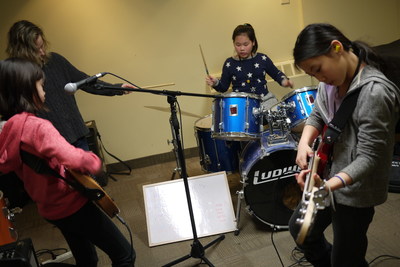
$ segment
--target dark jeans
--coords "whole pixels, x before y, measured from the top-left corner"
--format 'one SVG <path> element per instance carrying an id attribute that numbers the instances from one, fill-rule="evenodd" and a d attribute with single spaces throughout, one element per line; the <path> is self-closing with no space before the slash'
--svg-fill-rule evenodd
<path id="1" fill-rule="evenodd" d="M 102 250 L 108 255 L 112 262 L 112 267 L 133 267 L 136 256 L 134 249 L 112 221 L 97 207 L 90 200 L 86 205 L 73 215 L 59 220 L 49 222 L 53 224 L 60 229 L 67 242 L 76 261 L 77 266 L 84 267 L 93 267 L 97 266 L 98 259 L 95 247 L 96 246 Z"/>
<path id="2" fill-rule="evenodd" d="M 364 208 L 358 208 L 335 204 L 336 212 L 331 207 L 318 211 L 311 231 L 302 245 L 297 246 L 304 251 L 306 259 L 315 266 L 320 267 L 359 267 L 368 266 L 365 257 L 368 244 L 367 233 L 369 226 L 372 221 L 375 212 L 374 207 Z M 292 216 L 289 222 L 289 231 L 295 240 L 301 227 L 296 222 L 296 218 L 299 218 L 299 206 Z M 324 230 L 332 223 L 333 233 L 333 243 L 332 245 L 325 239 Z"/>

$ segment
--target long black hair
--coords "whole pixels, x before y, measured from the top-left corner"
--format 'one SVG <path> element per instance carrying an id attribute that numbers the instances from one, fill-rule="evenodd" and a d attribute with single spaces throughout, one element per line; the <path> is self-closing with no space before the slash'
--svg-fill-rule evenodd
<path id="1" fill-rule="evenodd" d="M 24 59 L 10 58 L 0 62 L 0 114 L 3 120 L 7 120 L 16 114 L 24 112 L 36 113 L 44 108 L 44 104 L 40 98 L 36 85 L 38 81 L 44 78 L 44 74 L 39 65 L 31 61 Z"/>
<path id="2" fill-rule="evenodd" d="M 235 39 L 238 35 L 245 34 L 247 35 L 250 40 L 250 41 L 254 42 L 254 45 L 251 52 L 253 53 L 253 54 L 257 52 L 258 46 L 258 44 L 254 29 L 251 24 L 246 23 L 244 24 L 238 25 L 234 30 L 232 36 L 232 40 L 235 41 Z"/>
<path id="3" fill-rule="evenodd" d="M 360 60 L 379 69 L 381 65 L 381 60 L 377 54 L 372 49 L 372 48 L 365 43 L 360 41 L 351 41 L 340 31 L 335 27 L 333 25 L 321 23 L 314 24 L 311 24 L 305 27 L 300 33 L 297 38 L 293 52 L 294 61 L 296 66 L 301 62 L 307 59 L 327 54 L 331 51 L 331 43 L 333 40 L 337 40 L 341 42 L 345 51 L 349 51 L 351 50 L 358 56 Z"/>

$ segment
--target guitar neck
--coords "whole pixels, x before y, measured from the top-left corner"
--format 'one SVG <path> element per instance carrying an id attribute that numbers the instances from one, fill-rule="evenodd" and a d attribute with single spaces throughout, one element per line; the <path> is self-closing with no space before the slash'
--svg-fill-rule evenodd
<path id="1" fill-rule="evenodd" d="M 317 153 L 315 153 L 315 154 L 312 161 L 311 171 L 308 175 L 307 179 L 309 180 L 308 183 L 307 187 L 305 187 L 305 191 L 310 192 L 311 192 L 313 188 L 315 185 L 315 180 L 311 177 L 316 173 L 317 173 L 320 160 L 321 159 Z"/>

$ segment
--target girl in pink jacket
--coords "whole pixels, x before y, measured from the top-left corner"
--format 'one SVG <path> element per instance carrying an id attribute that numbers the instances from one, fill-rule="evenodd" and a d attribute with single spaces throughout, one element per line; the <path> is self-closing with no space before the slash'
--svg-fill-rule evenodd
<path id="1" fill-rule="evenodd" d="M 41 174 L 32 169 L 21 160 L 21 149 L 44 160 L 54 170 L 66 179 L 71 179 L 65 176 L 65 167 L 82 173 L 95 174 L 101 170 L 101 161 L 95 154 L 76 148 L 68 143 L 59 133 L 49 121 L 36 117 L 36 113 L 45 109 L 44 105 L 45 93 L 43 89 L 44 75 L 40 67 L 35 63 L 20 59 L 12 58 L 0 62 L 0 111 L 2 123 L 0 123 L 0 173 L 15 172 L 23 182 L 26 192 L 37 205 L 39 214 L 60 229 L 66 240 L 76 261 L 77 266 L 97 266 L 97 257 L 95 245 L 107 253 L 115 266 L 133 266 L 135 255 L 133 248 L 110 219 L 82 194 L 71 187 L 63 180 L 54 176 Z"/>

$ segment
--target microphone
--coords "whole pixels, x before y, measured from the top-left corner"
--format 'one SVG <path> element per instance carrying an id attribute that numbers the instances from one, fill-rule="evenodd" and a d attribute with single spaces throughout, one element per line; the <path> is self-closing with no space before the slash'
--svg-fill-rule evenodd
<path id="1" fill-rule="evenodd" d="M 76 92 L 78 88 L 82 86 L 83 85 L 90 84 L 96 82 L 98 78 L 102 77 L 108 73 L 106 72 L 102 72 L 97 74 L 82 80 L 75 83 L 69 83 L 65 85 L 64 90 L 67 92 L 72 94 Z"/>

